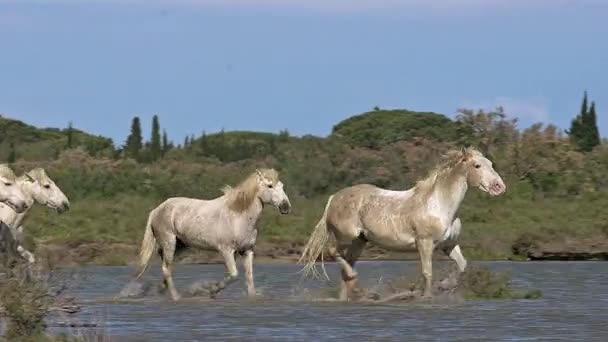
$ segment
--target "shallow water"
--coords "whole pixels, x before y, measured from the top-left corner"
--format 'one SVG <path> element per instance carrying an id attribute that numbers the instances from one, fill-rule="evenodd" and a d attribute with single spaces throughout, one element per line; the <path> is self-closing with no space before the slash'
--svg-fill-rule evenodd
<path id="1" fill-rule="evenodd" d="M 493 270 L 511 272 L 515 288 L 543 290 L 544 297 L 539 300 L 484 300 L 442 303 L 390 304 L 362 304 L 315 301 L 306 296 L 299 285 L 318 295 L 329 297 L 332 285 L 316 281 L 300 282 L 297 265 L 271 264 L 258 264 L 255 268 L 256 286 L 262 297 L 252 301 L 245 298 L 242 278 L 219 295 L 218 299 L 188 299 L 176 304 L 162 297 L 155 297 L 124 303 L 112 303 L 109 299 L 118 294 L 130 279 L 131 269 L 124 267 L 88 267 L 76 269 L 71 291 L 83 306 L 82 313 L 70 316 L 68 320 L 84 323 L 101 323 L 103 332 L 118 341 L 217 341 L 236 340 L 259 341 L 320 341 L 324 340 L 369 341 L 437 340 L 442 341 L 519 341 L 523 340 L 604 341 L 608 340 L 608 264 L 600 262 L 473 262 L 472 265 L 485 266 Z M 359 262 L 358 267 L 362 286 L 372 287 L 381 279 L 395 279 L 405 274 L 416 275 L 417 262 Z M 177 287 L 184 294 L 190 285 L 199 280 L 219 280 L 223 275 L 223 265 L 178 265 L 174 275 Z M 160 272 L 155 265 L 144 277 L 144 282 L 160 283 Z M 338 273 L 334 264 L 327 264 L 331 279 L 336 280 Z M 443 263 L 435 262 L 439 269 Z M 65 331 L 63 327 L 54 331 Z"/>

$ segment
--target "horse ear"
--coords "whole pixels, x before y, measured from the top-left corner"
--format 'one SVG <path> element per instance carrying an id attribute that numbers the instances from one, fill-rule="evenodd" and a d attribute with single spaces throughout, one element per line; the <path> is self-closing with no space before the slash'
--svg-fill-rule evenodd
<path id="1" fill-rule="evenodd" d="M 25 175 L 28 181 L 33 182 L 35 182 L 35 180 L 29 172 L 26 172 Z"/>
<path id="2" fill-rule="evenodd" d="M 258 177 L 258 180 L 262 180 L 264 177 L 263 173 L 258 169 L 256 169 L 256 173 Z"/>
<path id="3" fill-rule="evenodd" d="M 468 159 L 469 153 L 468 148 L 467 148 L 463 146 L 461 150 L 462 157 L 462 161 L 466 161 Z"/>

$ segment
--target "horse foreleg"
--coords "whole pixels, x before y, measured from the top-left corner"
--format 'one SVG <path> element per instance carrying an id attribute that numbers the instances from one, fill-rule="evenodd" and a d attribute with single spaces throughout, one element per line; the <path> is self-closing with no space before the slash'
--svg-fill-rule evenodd
<path id="1" fill-rule="evenodd" d="M 21 257 L 28 261 L 28 263 L 33 264 L 34 264 L 36 260 L 33 254 L 22 246 L 23 240 L 24 229 L 23 225 L 21 225 L 15 229 L 15 240 L 18 242 L 17 251 L 21 256 Z"/>
<path id="2" fill-rule="evenodd" d="M 453 245 L 448 245 L 443 248 L 442 249 L 445 254 L 449 256 L 449 258 L 456 262 L 458 266 L 460 272 L 464 272 L 467 266 L 467 261 L 462 254 L 461 250 L 458 244 L 451 244 Z"/>
<path id="3" fill-rule="evenodd" d="M 468 263 L 462 254 L 461 250 L 456 240 L 461 230 L 461 220 L 457 217 L 453 222 L 450 229 L 453 233 L 449 240 L 443 243 L 441 248 L 444 253 L 451 259 L 457 263 L 460 272 L 464 272 Z"/>
<path id="4" fill-rule="evenodd" d="M 33 254 L 20 245 L 17 246 L 17 251 L 20 255 L 23 258 L 28 261 L 29 264 L 33 264 L 37 261 L 36 260 Z"/>
<path id="5" fill-rule="evenodd" d="M 247 293 L 249 297 L 254 297 L 256 294 L 253 275 L 253 262 L 254 252 L 251 250 L 247 250 L 244 255 L 243 263 L 245 274 L 245 278 L 247 289 Z"/>
<path id="6" fill-rule="evenodd" d="M 423 296 L 427 298 L 432 297 L 432 257 L 434 246 L 434 241 L 430 238 L 424 238 L 417 240 L 416 244 L 420 257 L 421 267 L 423 278 L 424 276 L 425 284 Z"/>
<path id="7" fill-rule="evenodd" d="M 214 297 L 231 284 L 237 280 L 238 276 L 238 271 L 236 266 L 235 255 L 234 250 L 228 250 L 226 251 L 222 251 L 221 253 L 224 259 L 227 272 L 224 277 L 223 281 L 218 282 L 209 289 L 210 295 L 212 298 Z"/>

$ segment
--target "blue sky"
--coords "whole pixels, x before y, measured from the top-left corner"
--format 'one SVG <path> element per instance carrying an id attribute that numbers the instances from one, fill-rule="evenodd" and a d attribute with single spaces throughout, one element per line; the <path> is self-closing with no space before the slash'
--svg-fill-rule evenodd
<path id="1" fill-rule="evenodd" d="M 452 116 L 459 107 L 490 108 L 501 104 L 525 126 L 537 121 L 551 122 L 565 129 L 579 108 L 584 89 L 597 104 L 601 134 L 608 135 L 608 43 L 608 1 L 592 0 L 427 0 L 196 0 L 14 1 L 0 0 L 0 114 L 41 126 L 65 127 L 71 120 L 77 128 L 112 137 L 118 145 L 124 143 L 132 116 L 140 115 L 147 135 L 152 114 L 160 114 L 161 126 L 179 143 L 185 135 L 233 129 L 275 131 L 286 128 L 294 134 L 327 135 L 335 123 L 353 114 L 369 110 L 375 106 L 437 112 Z"/>

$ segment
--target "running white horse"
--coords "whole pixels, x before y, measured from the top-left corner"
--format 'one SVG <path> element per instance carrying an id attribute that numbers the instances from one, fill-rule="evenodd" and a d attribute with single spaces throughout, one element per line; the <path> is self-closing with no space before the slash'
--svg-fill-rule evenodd
<path id="1" fill-rule="evenodd" d="M 347 301 L 356 285 L 357 274 L 354 269 L 354 265 L 368 241 L 384 248 L 401 251 L 417 249 L 420 257 L 422 273 L 425 280 L 424 297 L 431 297 L 432 269 L 432 255 L 436 246 L 445 244 L 447 253 L 458 263 L 462 272 L 466 263 L 455 241 L 460 231 L 460 221 L 456 215 L 469 187 L 475 187 L 494 196 L 502 194 L 506 189 L 504 182 L 492 166 L 492 162 L 475 149 L 468 148 L 461 151 L 450 151 L 446 157 L 446 161 L 438 166 L 427 178 L 417 183 L 416 187 L 403 191 L 392 191 L 365 184 L 345 188 L 330 196 L 323 215 L 312 234 L 299 261 L 305 264 L 304 271 L 316 274 L 315 263 L 332 235 L 336 241 L 336 248 L 332 248 L 330 253 L 336 255 L 336 260 L 341 269 L 342 282 L 340 299 Z"/>
<path id="2" fill-rule="evenodd" d="M 16 180 L 17 187 L 24 193 L 27 209 L 21 212 L 17 212 L 12 208 L 8 206 L 0 204 L 0 220 L 7 224 L 10 228 L 17 241 L 21 242 L 24 229 L 22 224 L 30 208 L 36 203 L 42 204 L 59 213 L 63 213 L 69 209 L 70 204 L 68 199 L 55 183 L 47 174 L 43 168 L 36 168 L 27 172 Z M 35 258 L 32 253 L 19 244 L 17 248 L 20 255 L 31 263 L 35 263 Z"/>
<path id="3" fill-rule="evenodd" d="M 212 200 L 206 200 L 178 197 L 168 199 L 152 211 L 149 216 L 140 252 L 140 269 L 137 279 L 144 273 L 155 248 L 159 247 L 159 253 L 162 260 L 163 285 L 167 288 L 174 301 L 180 300 L 180 296 L 174 285 L 172 277 L 172 268 L 175 252 L 183 247 L 193 247 L 201 249 L 218 251 L 223 256 L 228 275 L 214 286 L 212 292 L 219 292 L 237 279 L 238 273 L 235 260 L 235 252 L 244 256 L 245 277 L 248 295 L 252 297 L 256 294 L 253 279 L 253 251 L 259 231 L 258 220 L 266 203 L 278 208 L 283 215 L 289 213 L 291 204 L 274 169 L 261 169 L 253 173 L 236 188 L 224 187 L 224 195 Z"/>

